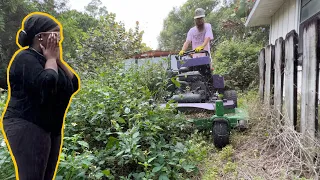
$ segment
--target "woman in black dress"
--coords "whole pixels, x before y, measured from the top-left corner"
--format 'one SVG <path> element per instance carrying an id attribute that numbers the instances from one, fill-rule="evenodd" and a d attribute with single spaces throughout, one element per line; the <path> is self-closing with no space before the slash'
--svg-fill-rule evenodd
<path id="1" fill-rule="evenodd" d="M 65 113 L 71 97 L 79 88 L 79 79 L 62 62 L 60 58 L 59 39 L 60 41 L 60 27 L 56 21 L 45 14 L 35 13 L 24 20 L 24 29 L 18 33 L 18 41 L 21 47 L 27 47 L 21 50 L 13 57 L 12 64 L 8 66 L 9 76 L 9 102 L 3 118 L 3 127 L 5 135 L 17 166 L 18 175 L 20 180 L 51 180 L 54 176 L 60 152 L 62 127 Z"/>

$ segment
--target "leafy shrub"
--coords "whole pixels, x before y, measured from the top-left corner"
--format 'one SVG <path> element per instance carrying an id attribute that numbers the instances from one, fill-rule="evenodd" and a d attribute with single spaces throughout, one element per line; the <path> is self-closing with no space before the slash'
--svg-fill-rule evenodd
<path id="1" fill-rule="evenodd" d="M 207 145 L 201 134 L 193 133 L 183 114 L 178 113 L 169 105 L 161 109 L 156 102 L 150 99 L 161 99 L 161 93 L 165 93 L 164 89 L 166 80 L 164 76 L 165 71 L 155 65 L 124 70 L 120 64 L 112 67 L 103 67 L 98 72 L 99 76 L 89 79 L 82 79 L 81 90 L 73 99 L 67 114 L 64 135 L 63 150 L 60 156 L 60 162 L 56 179 L 164 179 L 186 179 L 197 175 L 198 170 L 197 165 L 205 158 L 212 147 Z M 1 179 L 14 178 L 14 168 L 9 153 L 6 148 L 0 148 Z M 3 95 L 1 100 L 3 108 L 7 95 Z"/>
<path id="2" fill-rule="evenodd" d="M 218 45 L 217 50 L 214 57 L 214 61 L 215 71 L 214 73 L 222 75 L 225 77 L 226 85 L 230 88 L 240 90 L 247 90 L 251 88 L 258 83 L 259 76 L 258 71 L 258 54 L 261 48 L 263 48 L 258 45 L 247 41 L 231 41 L 227 40 Z"/>
<path id="3" fill-rule="evenodd" d="M 7 148 L 3 137 L 1 132 L 0 139 L 0 179 L 12 180 L 16 178 L 15 177 L 14 166 L 9 152 Z"/>
<path id="4" fill-rule="evenodd" d="M 66 120 L 64 144 L 63 153 L 60 158 L 61 162 L 59 167 L 58 178 L 62 179 L 79 178 L 100 179 L 103 177 L 110 179 L 185 179 L 198 171 L 196 165 L 208 154 L 206 149 L 202 150 L 198 144 L 194 142 L 190 136 L 191 131 L 182 114 L 177 114 L 171 106 L 162 109 L 155 102 L 149 100 L 160 97 L 159 92 L 164 92 L 164 83 L 166 80 L 163 74 L 165 71 L 155 65 L 149 66 L 143 67 L 135 67 L 125 71 L 121 66 L 114 66 L 111 68 L 104 68 L 97 77 L 93 79 L 83 80 L 80 93 L 75 97 L 68 112 Z"/>
<path id="5" fill-rule="evenodd" d="M 5 143 L 4 138 L 1 131 L 0 136 L 0 179 L 12 180 L 16 178 L 15 177 L 14 166 L 9 152 Z M 7 95 L 6 93 L 0 95 L 0 112 L 2 113 L 5 106 Z M 3 124 L 0 124 L 0 128 L 2 129 L 1 125 Z"/>

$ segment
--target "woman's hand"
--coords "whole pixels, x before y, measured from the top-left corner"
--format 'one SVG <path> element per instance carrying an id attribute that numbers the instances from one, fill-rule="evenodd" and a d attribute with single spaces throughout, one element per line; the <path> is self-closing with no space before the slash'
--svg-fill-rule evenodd
<path id="1" fill-rule="evenodd" d="M 53 59 L 57 61 L 60 57 L 59 57 L 60 52 L 59 47 L 57 36 L 56 34 L 50 34 L 47 40 L 47 44 L 45 48 L 41 43 L 40 46 L 41 48 L 45 57 L 47 60 L 51 60 Z"/>

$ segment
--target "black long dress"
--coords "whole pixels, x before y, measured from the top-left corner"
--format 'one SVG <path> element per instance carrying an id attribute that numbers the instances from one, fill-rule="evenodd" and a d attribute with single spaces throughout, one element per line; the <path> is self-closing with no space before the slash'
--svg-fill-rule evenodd
<path id="1" fill-rule="evenodd" d="M 11 97 L 4 117 L 4 121 L 11 118 L 18 118 L 26 120 L 35 124 L 54 135 L 59 135 L 61 131 L 64 115 L 71 96 L 79 88 L 78 79 L 74 74 L 72 81 L 63 70 L 59 66 L 58 73 L 51 69 L 44 69 L 46 61 L 44 57 L 40 55 L 32 49 L 27 49 L 20 52 L 13 61 L 10 70 L 9 78 L 11 89 Z"/>
<path id="2" fill-rule="evenodd" d="M 11 90 L 10 100 L 3 120 L 3 126 L 12 151 L 19 169 L 19 180 L 37 179 L 42 180 L 52 180 L 55 170 L 61 144 L 61 133 L 64 115 L 70 99 L 71 95 L 79 89 L 78 78 L 74 75 L 72 81 L 63 70 L 59 67 L 57 72 L 51 69 L 44 69 L 46 61 L 44 57 L 31 49 L 27 49 L 19 52 L 13 61 L 9 73 L 9 78 Z"/>

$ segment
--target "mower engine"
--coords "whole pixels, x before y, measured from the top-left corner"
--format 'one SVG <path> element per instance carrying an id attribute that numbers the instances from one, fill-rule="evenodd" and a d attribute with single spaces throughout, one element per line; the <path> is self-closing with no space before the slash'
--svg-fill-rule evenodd
<path id="1" fill-rule="evenodd" d="M 205 84 L 203 75 L 198 71 L 188 71 L 190 72 L 185 72 L 178 75 L 177 78 L 180 85 L 180 86 L 176 91 L 175 95 L 173 95 L 172 99 L 179 103 L 198 103 L 205 102 L 208 98 L 208 90 Z"/>

